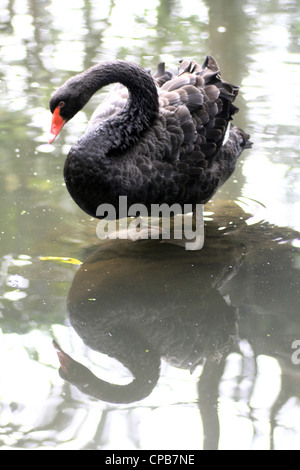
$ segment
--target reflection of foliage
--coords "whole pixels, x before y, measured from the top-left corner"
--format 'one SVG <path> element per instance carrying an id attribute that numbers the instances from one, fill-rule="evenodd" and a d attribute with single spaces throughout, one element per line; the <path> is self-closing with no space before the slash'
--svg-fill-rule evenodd
<path id="1" fill-rule="evenodd" d="M 299 51 L 300 41 L 300 22 L 299 20 L 300 10 L 298 16 L 295 16 L 295 22 L 291 24 L 291 31 L 290 29 L 291 35 L 291 52 L 297 52 Z"/>
<path id="2" fill-rule="evenodd" d="M 185 57 L 198 57 L 201 61 L 201 56 L 205 54 L 205 42 L 203 39 L 207 30 L 207 24 L 199 18 L 197 14 L 187 17 L 181 17 L 177 12 L 177 1 L 172 0 L 168 1 L 161 1 L 157 9 L 157 21 L 155 25 L 147 21 L 147 14 L 143 18 L 137 17 L 136 22 L 144 25 L 145 30 L 155 30 L 156 34 L 149 37 L 146 55 L 143 47 L 137 47 L 134 52 L 139 62 L 144 66 L 149 66 L 149 62 L 145 63 L 144 56 L 153 57 L 153 66 L 155 66 L 161 55 L 168 54 L 174 57 L 174 65 L 176 65 L 177 61 Z M 120 54 L 125 52 L 120 49 Z M 132 53 L 132 51 L 127 51 L 127 53 Z"/>

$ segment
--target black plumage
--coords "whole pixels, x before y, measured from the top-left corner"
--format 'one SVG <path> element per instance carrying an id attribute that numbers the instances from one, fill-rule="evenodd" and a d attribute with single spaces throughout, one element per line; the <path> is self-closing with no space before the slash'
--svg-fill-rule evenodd
<path id="1" fill-rule="evenodd" d="M 64 174 L 67 188 L 75 202 L 88 214 L 96 216 L 98 206 L 104 203 L 112 204 L 118 210 L 119 196 L 127 196 L 128 204 L 141 203 L 150 209 L 151 204 L 187 204 L 206 203 L 234 171 L 237 159 L 243 150 L 250 146 L 249 136 L 235 126 L 230 130 L 228 140 L 224 141 L 229 124 L 237 109 L 233 104 L 239 89 L 221 80 L 218 64 L 213 57 L 207 56 L 202 67 L 194 61 L 182 61 L 177 74 L 165 70 L 162 62 L 153 76 L 139 65 L 123 61 L 103 62 L 70 79 L 54 93 L 50 101 L 51 113 L 58 109 L 63 123 L 71 119 L 88 101 L 97 90 L 111 83 L 117 83 L 113 90 L 95 111 L 84 135 L 72 146 L 65 163 Z"/>

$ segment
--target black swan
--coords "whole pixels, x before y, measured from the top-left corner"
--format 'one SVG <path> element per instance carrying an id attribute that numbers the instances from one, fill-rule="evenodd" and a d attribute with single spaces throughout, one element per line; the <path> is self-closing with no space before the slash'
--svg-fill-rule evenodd
<path id="1" fill-rule="evenodd" d="M 75 202 L 89 215 L 97 218 L 97 207 L 102 204 L 111 204 L 118 212 L 119 196 L 127 196 L 128 206 L 138 202 L 149 208 L 154 204 L 181 205 L 206 203 L 233 172 L 238 158 L 244 149 L 250 147 L 249 136 L 237 127 L 231 128 L 227 142 L 225 138 L 229 123 L 237 109 L 232 103 L 238 92 L 238 88 L 225 82 L 221 78 L 218 64 L 213 57 L 207 56 L 202 66 L 193 61 L 182 61 L 177 74 L 167 71 L 162 62 L 154 75 L 136 64 L 119 60 L 97 64 L 86 71 L 71 78 L 54 93 L 50 101 L 50 109 L 53 114 L 50 143 L 54 140 L 65 123 L 81 110 L 97 90 L 111 83 L 119 83 L 94 113 L 84 135 L 72 147 L 65 162 L 64 175 L 67 188 Z"/>

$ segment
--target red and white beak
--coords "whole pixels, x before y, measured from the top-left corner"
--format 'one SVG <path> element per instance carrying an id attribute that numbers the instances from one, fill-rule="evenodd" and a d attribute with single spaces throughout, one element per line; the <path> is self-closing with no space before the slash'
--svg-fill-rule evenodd
<path id="1" fill-rule="evenodd" d="M 53 340 L 53 345 L 57 353 L 61 368 L 63 371 L 63 372 L 67 374 L 68 372 L 68 367 L 72 364 L 70 363 L 74 362 L 72 358 L 61 349 L 61 348 L 55 340 Z"/>
<path id="2" fill-rule="evenodd" d="M 54 111 L 53 114 L 51 128 L 50 133 L 49 144 L 53 142 L 59 133 L 66 122 L 66 120 L 62 118 L 60 114 L 60 109 L 62 109 L 58 106 Z"/>

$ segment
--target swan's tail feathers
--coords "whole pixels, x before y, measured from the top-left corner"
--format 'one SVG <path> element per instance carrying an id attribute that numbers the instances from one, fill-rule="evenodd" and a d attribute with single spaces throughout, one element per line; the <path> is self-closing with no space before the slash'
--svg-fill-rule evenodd
<path id="1" fill-rule="evenodd" d="M 239 128 L 235 126 L 231 128 L 229 135 L 229 144 L 232 143 L 236 142 L 236 144 L 241 150 L 248 149 L 252 147 L 253 143 L 250 139 L 250 135 Z"/>
<path id="2" fill-rule="evenodd" d="M 243 149 L 248 149 L 252 147 L 254 142 L 250 141 L 250 134 L 245 133 L 245 132 L 240 129 L 239 128 L 240 132 L 240 144 Z"/>
<path id="3" fill-rule="evenodd" d="M 243 130 L 235 126 L 233 128 L 230 123 L 229 123 L 227 127 L 223 142 L 222 141 L 222 146 L 226 145 L 231 136 L 231 131 L 232 129 L 237 136 L 237 142 L 238 144 L 243 150 L 251 148 L 253 144 L 254 143 L 250 141 L 250 134 L 245 133 Z"/>

